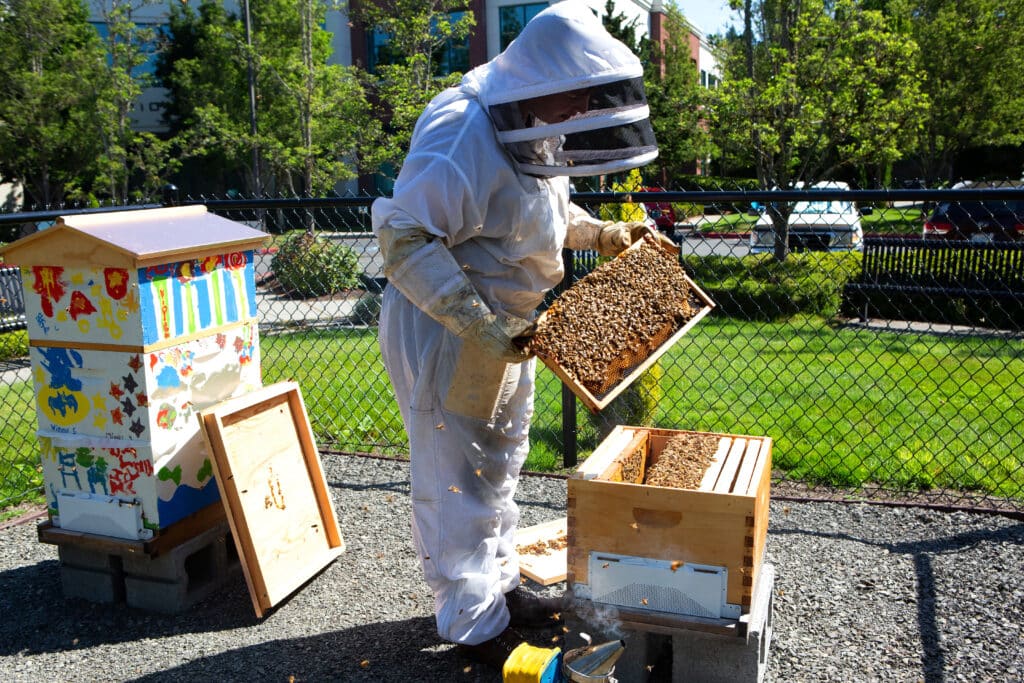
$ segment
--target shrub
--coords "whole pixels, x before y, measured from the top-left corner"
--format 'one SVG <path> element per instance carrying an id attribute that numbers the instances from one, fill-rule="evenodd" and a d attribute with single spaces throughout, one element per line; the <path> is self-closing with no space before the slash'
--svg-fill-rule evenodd
<path id="1" fill-rule="evenodd" d="M 26 330 L 16 330 L 10 332 L 0 333 L 0 361 L 9 360 L 25 357 L 29 355 L 28 337 Z"/>
<path id="2" fill-rule="evenodd" d="M 837 317 L 840 313 L 845 285 L 860 273 L 860 252 L 833 253 L 821 252 L 791 253 L 784 262 L 777 262 L 771 254 L 750 255 L 742 257 L 718 256 L 686 256 L 684 266 L 699 287 L 715 301 L 718 313 L 737 318 L 751 320 L 782 320 L 798 314 L 810 314 L 828 318 Z"/>
<path id="3" fill-rule="evenodd" d="M 650 368 L 613 400 L 599 413 L 588 413 L 591 422 L 598 433 L 598 441 L 603 440 L 616 425 L 649 426 L 653 424 L 655 415 L 664 393 L 661 384 L 664 370 L 659 362 L 654 362 Z"/>
<path id="4" fill-rule="evenodd" d="M 299 231 L 290 234 L 280 242 L 278 250 L 271 262 L 271 269 L 283 288 L 293 296 L 312 297 L 335 293 L 353 288 L 358 282 L 359 265 L 357 252 L 348 247 L 303 231 Z"/>

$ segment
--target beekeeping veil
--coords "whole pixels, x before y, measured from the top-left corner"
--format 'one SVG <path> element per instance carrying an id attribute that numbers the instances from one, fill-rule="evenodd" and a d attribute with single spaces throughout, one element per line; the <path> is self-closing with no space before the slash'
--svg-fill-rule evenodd
<path id="1" fill-rule="evenodd" d="M 503 53 L 468 74 L 462 86 L 479 87 L 478 98 L 496 126 L 498 137 L 522 173 L 538 176 L 587 176 L 625 171 L 651 162 L 658 154 L 643 85 L 641 61 L 624 45 L 610 35 L 590 8 L 578 0 L 563 0 L 536 15 Z M 545 122 L 523 114 L 519 103 L 542 96 L 586 90 L 589 95 L 587 111 L 562 122 Z"/>

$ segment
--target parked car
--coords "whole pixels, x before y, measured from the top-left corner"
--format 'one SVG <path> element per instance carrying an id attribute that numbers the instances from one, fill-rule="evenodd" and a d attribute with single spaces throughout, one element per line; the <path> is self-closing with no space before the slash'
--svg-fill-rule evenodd
<path id="1" fill-rule="evenodd" d="M 645 202 L 645 207 L 649 218 L 653 220 L 655 227 L 663 233 L 670 237 L 674 237 L 675 225 L 677 218 L 674 208 L 670 202 Z M 663 188 L 657 187 L 646 187 L 642 189 L 646 192 L 656 192 L 663 191 Z"/>
<path id="2" fill-rule="evenodd" d="M 863 232 L 860 217 L 871 213 L 871 207 L 859 211 L 851 201 L 831 199 L 827 200 L 801 201 L 796 203 L 788 219 L 788 247 L 794 251 L 847 251 L 863 249 Z M 770 213 L 762 207 L 755 207 L 759 217 L 750 235 L 750 253 L 764 253 L 774 251 L 775 233 Z M 847 183 L 836 181 L 814 183 L 812 189 L 850 190 Z M 799 182 L 795 189 L 802 189 L 805 185 Z"/>
<path id="3" fill-rule="evenodd" d="M 973 242 L 1024 241 L 1024 200 L 970 200 L 966 201 L 941 201 L 924 221 L 922 237 L 929 240 L 968 240 Z M 999 181 L 987 182 L 966 181 L 955 184 L 952 189 L 1011 188 L 1024 188 L 1024 183 Z"/>

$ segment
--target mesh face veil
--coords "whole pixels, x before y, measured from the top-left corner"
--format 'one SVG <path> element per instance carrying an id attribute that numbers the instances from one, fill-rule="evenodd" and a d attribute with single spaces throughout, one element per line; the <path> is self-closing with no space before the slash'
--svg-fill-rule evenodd
<path id="1" fill-rule="evenodd" d="M 581 2 L 566 0 L 556 3 L 533 18 L 504 52 L 471 76 L 480 80 L 480 98 L 495 126 L 499 139 L 521 172 L 537 176 L 587 176 L 625 171 L 648 163 L 657 157 L 658 150 L 650 120 L 639 59 L 623 44 L 611 36 L 591 10 Z M 587 95 L 567 119 L 547 122 L 532 113 L 529 103 L 539 98 L 577 95 Z"/>
<path id="2" fill-rule="evenodd" d="M 546 176 L 553 175 L 585 176 L 624 171 L 646 164 L 657 156 L 658 150 L 649 118 L 649 112 L 641 78 L 632 78 L 596 86 L 590 89 L 585 111 L 559 123 L 549 123 L 522 113 L 519 101 L 490 106 L 490 115 L 498 130 L 498 138 L 524 173 Z"/>

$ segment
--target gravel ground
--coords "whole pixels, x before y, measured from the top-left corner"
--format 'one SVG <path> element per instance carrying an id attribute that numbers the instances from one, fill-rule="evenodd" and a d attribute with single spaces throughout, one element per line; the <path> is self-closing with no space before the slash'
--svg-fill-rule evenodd
<path id="1" fill-rule="evenodd" d="M 332 455 L 323 459 L 348 551 L 261 621 L 256 619 L 241 574 L 224 589 L 183 615 L 168 616 L 62 598 L 55 546 L 38 543 L 34 522 L 0 531 L 0 608 L 7 617 L 0 624 L 0 680 L 14 681 L 495 681 L 498 676 L 469 665 L 434 633 L 431 600 L 410 545 L 408 467 L 395 461 Z M 773 501 L 766 559 L 776 566 L 774 629 L 767 680 L 776 682 L 831 681 L 1024 681 L 1024 523 L 1011 517 L 865 505 Z M 527 475 L 518 490 L 524 526 L 564 516 L 565 480 Z M 651 680 L 670 680 L 663 661 L 655 665 Z M 552 632 L 535 632 L 538 644 L 551 639 Z M 564 583 L 544 589 L 528 583 L 535 590 L 558 592 Z"/>

